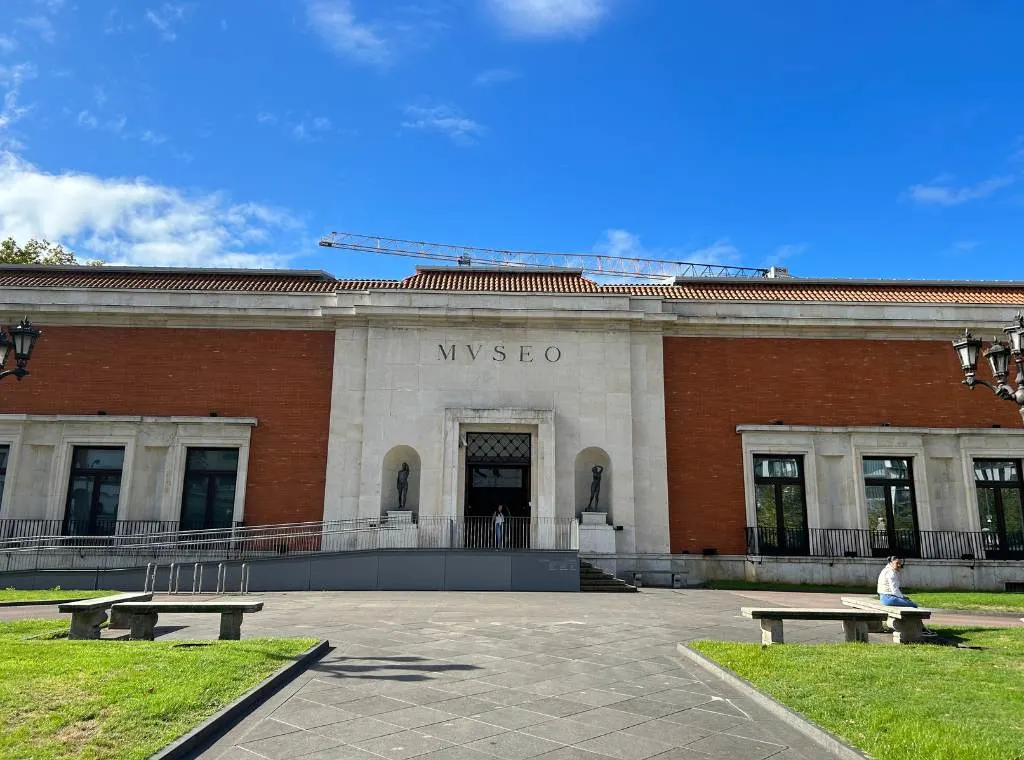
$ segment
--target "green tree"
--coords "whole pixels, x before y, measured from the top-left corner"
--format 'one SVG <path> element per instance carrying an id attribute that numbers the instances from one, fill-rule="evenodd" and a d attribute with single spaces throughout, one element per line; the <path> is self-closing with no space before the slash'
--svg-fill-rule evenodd
<path id="1" fill-rule="evenodd" d="M 0 264 L 76 265 L 78 262 L 73 252 L 67 250 L 58 243 L 51 243 L 45 239 L 41 240 L 31 238 L 23 245 L 19 245 L 12 236 L 0 242 Z M 85 263 L 89 265 L 102 265 L 103 261 L 91 260 Z"/>

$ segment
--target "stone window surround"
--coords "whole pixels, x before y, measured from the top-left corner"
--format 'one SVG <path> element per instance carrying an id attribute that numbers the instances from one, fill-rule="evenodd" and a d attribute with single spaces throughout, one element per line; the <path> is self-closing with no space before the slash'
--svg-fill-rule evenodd
<path id="1" fill-rule="evenodd" d="M 809 528 L 868 528 L 865 491 L 862 463 L 864 457 L 890 456 L 913 458 L 915 501 L 919 531 L 942 529 L 946 526 L 935 526 L 927 473 L 927 459 L 959 458 L 961 466 L 960 488 L 970 531 L 980 531 L 973 463 L 975 458 L 1003 458 L 1024 459 L 1024 429 L 956 428 L 930 428 L 861 426 L 737 425 L 736 429 L 742 438 L 743 473 L 747 526 L 757 526 L 754 490 L 753 455 L 798 454 L 804 456 L 804 474 Z M 827 456 L 849 457 L 848 473 L 856 508 L 855 524 L 849 524 L 849 513 L 845 525 L 822 525 L 817 476 L 817 458 Z M 824 436 L 834 439 L 838 446 L 822 446 Z M 926 448 L 925 438 L 945 445 Z M 893 439 L 891 444 L 879 444 L 878 437 Z"/>
<path id="2" fill-rule="evenodd" d="M 0 414 L 0 445 L 10 445 L 6 480 L 0 508 L 0 517 L 8 517 L 12 495 L 18 479 L 19 460 L 27 429 L 35 425 L 59 425 L 77 428 L 70 432 L 63 426 L 57 436 L 47 490 L 46 515 L 20 516 L 26 519 L 63 520 L 66 509 L 67 491 L 73 451 L 76 446 L 123 446 L 125 451 L 118 505 L 118 520 L 179 520 L 180 516 L 187 447 L 239 448 L 233 521 L 243 521 L 251 429 L 257 425 L 257 418 L 169 416 Z M 162 493 L 167 494 L 158 506 L 158 513 L 145 516 L 128 515 L 139 435 L 146 424 L 175 425 L 164 468 Z M 204 435 L 200 432 L 203 426 L 233 427 L 229 434 Z M 81 430 L 82 426 L 96 428 L 94 432 Z"/>

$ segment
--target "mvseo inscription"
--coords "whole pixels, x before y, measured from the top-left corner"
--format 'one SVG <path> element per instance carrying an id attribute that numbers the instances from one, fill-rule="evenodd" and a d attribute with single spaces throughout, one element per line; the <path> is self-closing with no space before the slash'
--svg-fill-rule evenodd
<path id="1" fill-rule="evenodd" d="M 496 344 L 492 346 L 486 346 L 482 344 L 438 344 L 437 360 L 455 362 L 458 357 L 468 358 L 468 362 L 487 361 L 499 362 L 511 361 L 522 363 L 546 362 L 552 364 L 559 362 L 562 357 L 561 349 L 555 345 L 550 345 L 543 348 L 531 345 L 506 346 L 505 344 Z"/>

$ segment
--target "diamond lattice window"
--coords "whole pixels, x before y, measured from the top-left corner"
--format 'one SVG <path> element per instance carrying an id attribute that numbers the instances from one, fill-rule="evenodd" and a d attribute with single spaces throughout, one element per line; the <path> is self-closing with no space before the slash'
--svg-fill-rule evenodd
<path id="1" fill-rule="evenodd" d="M 531 434 L 509 433 L 468 433 L 466 437 L 466 452 L 467 462 L 476 463 L 505 463 L 530 464 L 531 452 Z"/>

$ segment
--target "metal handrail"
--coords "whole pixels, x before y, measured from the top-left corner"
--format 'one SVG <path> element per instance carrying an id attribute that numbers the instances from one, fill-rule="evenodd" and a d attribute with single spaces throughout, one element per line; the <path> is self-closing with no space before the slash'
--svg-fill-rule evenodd
<path id="1" fill-rule="evenodd" d="M 144 567 L 151 563 L 171 563 L 179 574 L 181 565 L 202 562 L 244 561 L 256 558 L 324 552 L 401 549 L 495 549 L 511 551 L 532 550 L 577 550 L 579 545 L 576 518 L 507 518 L 499 532 L 491 517 L 411 517 L 399 520 L 384 517 L 342 521 L 314 522 L 249 527 L 245 530 L 181 531 L 173 533 L 132 537 L 116 536 L 74 537 L 55 537 L 49 542 L 38 541 L 25 545 L 0 547 L 0 571 L 53 568 L 94 567 Z"/>

